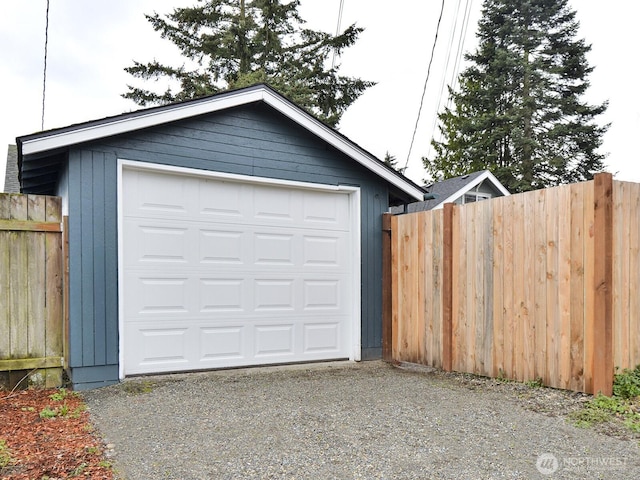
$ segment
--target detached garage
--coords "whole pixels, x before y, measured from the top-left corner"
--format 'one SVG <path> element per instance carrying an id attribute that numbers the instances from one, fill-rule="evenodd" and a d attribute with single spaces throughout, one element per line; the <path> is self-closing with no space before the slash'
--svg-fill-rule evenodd
<path id="1" fill-rule="evenodd" d="M 196 100 L 154 108 L 17 138 L 22 192 L 62 196 L 64 214 L 68 216 L 69 259 L 68 372 L 77 389 L 92 388 L 116 382 L 129 375 L 338 359 L 360 360 L 381 357 L 381 216 L 391 205 L 424 199 L 424 190 L 263 84 Z"/>

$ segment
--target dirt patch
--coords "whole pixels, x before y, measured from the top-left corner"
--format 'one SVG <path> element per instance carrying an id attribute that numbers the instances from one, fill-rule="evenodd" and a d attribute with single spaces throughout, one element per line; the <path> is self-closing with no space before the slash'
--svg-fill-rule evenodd
<path id="1" fill-rule="evenodd" d="M 91 427 L 85 405 L 80 396 L 66 390 L 50 389 L 32 389 L 17 392 L 0 391 L 0 478 L 8 480 L 37 479 L 87 478 L 109 480 L 114 477 L 109 463 L 105 459 L 101 442 Z"/>
<path id="2" fill-rule="evenodd" d="M 594 399 L 593 395 L 583 393 L 544 387 L 536 382 L 529 382 L 525 383 L 479 376 L 465 373 L 449 372 L 413 364 L 402 363 L 397 366 L 403 370 L 421 372 L 430 376 L 453 382 L 462 385 L 470 390 L 481 390 L 487 392 L 491 391 L 509 397 L 525 409 L 551 417 L 563 418 L 567 423 L 580 426 L 580 422 L 575 421 L 573 417 L 582 410 Z M 636 432 L 626 427 L 623 415 L 611 415 L 602 421 L 593 423 L 588 428 L 599 433 L 624 440 L 640 440 L 640 432 Z M 636 411 L 640 411 L 640 398 L 636 398 L 632 405 Z"/>

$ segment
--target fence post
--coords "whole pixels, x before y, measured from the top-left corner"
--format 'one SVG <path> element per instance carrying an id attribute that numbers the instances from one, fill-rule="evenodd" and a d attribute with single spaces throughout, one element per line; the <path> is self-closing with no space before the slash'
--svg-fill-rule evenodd
<path id="1" fill-rule="evenodd" d="M 391 213 L 384 213 L 382 216 L 382 357 L 384 361 L 391 362 L 392 360 L 392 287 L 391 242 Z"/>
<path id="2" fill-rule="evenodd" d="M 594 258 L 594 298 L 593 363 L 592 367 L 593 377 L 593 394 L 601 393 L 608 396 L 612 394 L 614 368 L 613 361 L 613 181 L 611 173 L 601 173 L 594 176 Z"/>
<path id="3" fill-rule="evenodd" d="M 453 367 L 452 349 L 453 319 L 453 229 L 454 203 L 445 203 L 443 213 L 443 269 L 442 300 L 443 304 L 442 331 L 442 366 L 445 371 L 451 371 Z"/>

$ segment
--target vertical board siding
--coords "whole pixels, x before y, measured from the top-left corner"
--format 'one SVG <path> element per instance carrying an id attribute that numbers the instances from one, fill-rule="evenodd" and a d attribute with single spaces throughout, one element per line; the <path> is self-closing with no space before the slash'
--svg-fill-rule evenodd
<path id="1" fill-rule="evenodd" d="M 60 198 L 34 195 L 0 194 L 0 372 L 9 372 L 15 370 L 38 370 L 43 384 L 50 387 L 61 385 L 62 379 L 63 336 L 61 203 Z"/>
<path id="2" fill-rule="evenodd" d="M 613 194 L 606 193 L 610 177 L 603 176 L 597 193 L 595 180 L 453 207 L 453 231 L 450 245 L 443 244 L 443 210 L 410 213 L 392 218 L 392 284 L 394 359 L 441 367 L 443 358 L 451 354 L 453 370 L 522 381 L 539 380 L 551 387 L 594 393 L 607 390 L 614 368 L 633 368 L 640 363 L 640 238 L 640 184 L 613 181 Z M 445 248 L 453 253 L 451 278 L 443 278 Z M 442 336 L 447 327 L 452 329 L 452 343 L 448 352 Z M 448 284 L 452 287 L 450 306 L 438 286 Z M 605 212 L 608 194 L 612 201 L 611 213 Z M 452 311 L 450 326 L 443 312 Z M 610 314 L 612 325 L 602 319 Z"/>
<path id="3" fill-rule="evenodd" d="M 380 358 L 382 350 L 382 240 L 380 236 L 382 214 L 388 210 L 389 184 L 267 106 L 254 105 L 105 139 L 95 143 L 71 148 L 68 159 L 69 257 L 69 360 L 73 381 L 91 382 L 117 381 L 117 377 L 101 378 L 114 373 L 118 364 L 117 217 L 117 159 L 252 176 L 333 185 L 360 186 L 361 206 L 361 270 L 362 358 Z M 92 367 L 96 375 L 92 381 L 89 371 Z"/>

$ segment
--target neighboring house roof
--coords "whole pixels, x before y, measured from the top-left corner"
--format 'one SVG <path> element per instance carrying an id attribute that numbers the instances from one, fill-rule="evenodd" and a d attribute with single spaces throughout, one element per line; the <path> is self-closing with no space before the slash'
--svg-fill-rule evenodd
<path id="1" fill-rule="evenodd" d="M 20 185 L 18 173 L 18 154 L 16 145 L 8 145 L 7 163 L 6 164 L 4 187 L 4 192 L 9 193 L 20 193 Z"/>
<path id="2" fill-rule="evenodd" d="M 155 107 L 39 133 L 17 138 L 19 166 L 22 171 L 23 158 L 29 156 L 38 156 L 63 151 L 70 146 L 99 139 L 219 111 L 258 102 L 264 102 L 310 132 L 314 134 L 416 200 L 424 200 L 424 189 L 386 165 L 371 154 L 332 128 L 328 126 L 265 84 L 260 84 L 203 98 L 158 107 Z M 40 174 L 34 171 L 34 177 Z"/>
<path id="3" fill-rule="evenodd" d="M 471 190 L 485 181 L 489 183 L 500 193 L 504 196 L 511 194 L 489 170 L 484 170 L 465 175 L 450 178 L 426 187 L 427 191 L 435 198 L 420 203 L 424 204 L 422 210 L 428 210 L 440 208 L 446 203 L 453 202 L 467 192 Z"/>

